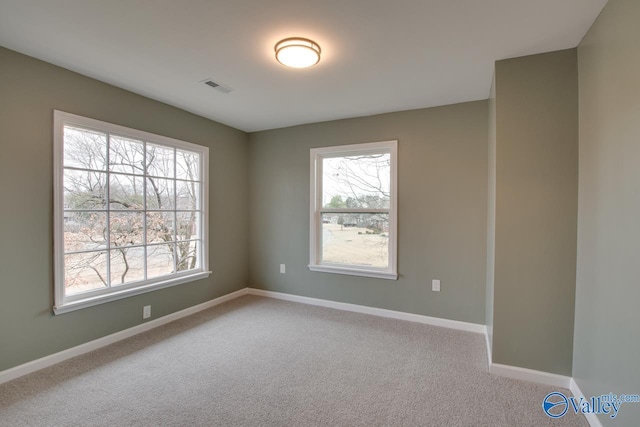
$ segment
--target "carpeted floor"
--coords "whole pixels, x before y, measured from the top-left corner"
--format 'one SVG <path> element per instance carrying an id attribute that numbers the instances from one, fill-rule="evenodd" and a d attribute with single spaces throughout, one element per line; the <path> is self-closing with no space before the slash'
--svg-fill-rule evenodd
<path id="1" fill-rule="evenodd" d="M 0 386 L 0 426 L 432 426 L 587 426 L 585 419 L 570 412 L 561 419 L 551 420 L 541 410 L 542 399 L 554 388 L 494 376 L 487 373 L 484 337 L 478 334 L 252 296 L 246 296 L 170 324 L 7 383 Z"/>

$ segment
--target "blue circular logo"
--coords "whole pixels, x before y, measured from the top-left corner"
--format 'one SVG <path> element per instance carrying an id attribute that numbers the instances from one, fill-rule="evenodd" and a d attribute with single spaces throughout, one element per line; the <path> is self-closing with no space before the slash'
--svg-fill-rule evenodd
<path id="1" fill-rule="evenodd" d="M 543 400 L 542 407 L 544 411 L 549 417 L 554 418 L 559 418 L 565 415 L 568 410 L 568 400 L 565 395 L 559 392 L 552 392 L 547 395 Z"/>

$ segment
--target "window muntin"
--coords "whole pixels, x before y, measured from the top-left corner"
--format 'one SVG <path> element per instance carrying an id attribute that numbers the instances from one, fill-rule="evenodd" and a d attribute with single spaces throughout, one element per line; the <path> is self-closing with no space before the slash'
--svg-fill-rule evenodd
<path id="1" fill-rule="evenodd" d="M 56 111 L 54 130 L 56 160 L 55 171 L 56 298 L 54 310 L 58 313 L 138 293 L 202 278 L 209 274 L 206 252 L 208 244 L 206 201 L 207 193 L 208 151 L 206 147 Z"/>
<path id="2" fill-rule="evenodd" d="M 396 170 L 397 141 L 311 149 L 311 233 L 310 270 L 369 276 L 396 279 Z"/>

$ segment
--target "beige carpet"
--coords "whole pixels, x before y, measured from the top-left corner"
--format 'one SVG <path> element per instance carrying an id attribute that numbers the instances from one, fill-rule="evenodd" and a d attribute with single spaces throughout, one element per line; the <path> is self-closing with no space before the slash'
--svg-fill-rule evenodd
<path id="1" fill-rule="evenodd" d="M 442 426 L 587 426 L 585 419 L 570 412 L 559 420 L 550 420 L 541 409 L 542 400 L 553 388 L 494 376 L 486 373 L 486 354 L 483 335 L 251 296 L 246 296 L 219 306 L 0 386 L 0 425 L 5 426 Z"/>

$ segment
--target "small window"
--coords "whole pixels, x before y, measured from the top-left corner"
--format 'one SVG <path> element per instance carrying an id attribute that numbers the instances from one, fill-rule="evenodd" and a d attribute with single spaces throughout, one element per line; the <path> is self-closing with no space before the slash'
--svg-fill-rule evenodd
<path id="1" fill-rule="evenodd" d="M 390 279 L 397 279 L 396 262 L 397 232 L 397 141 L 382 142 L 311 149 L 310 269 L 316 271 Z"/>
<path id="2" fill-rule="evenodd" d="M 203 278 L 209 275 L 207 257 L 208 240 L 207 217 L 208 148 L 197 145 L 62 112 L 54 111 L 55 251 L 55 314 L 61 313 L 165 287 Z"/>

